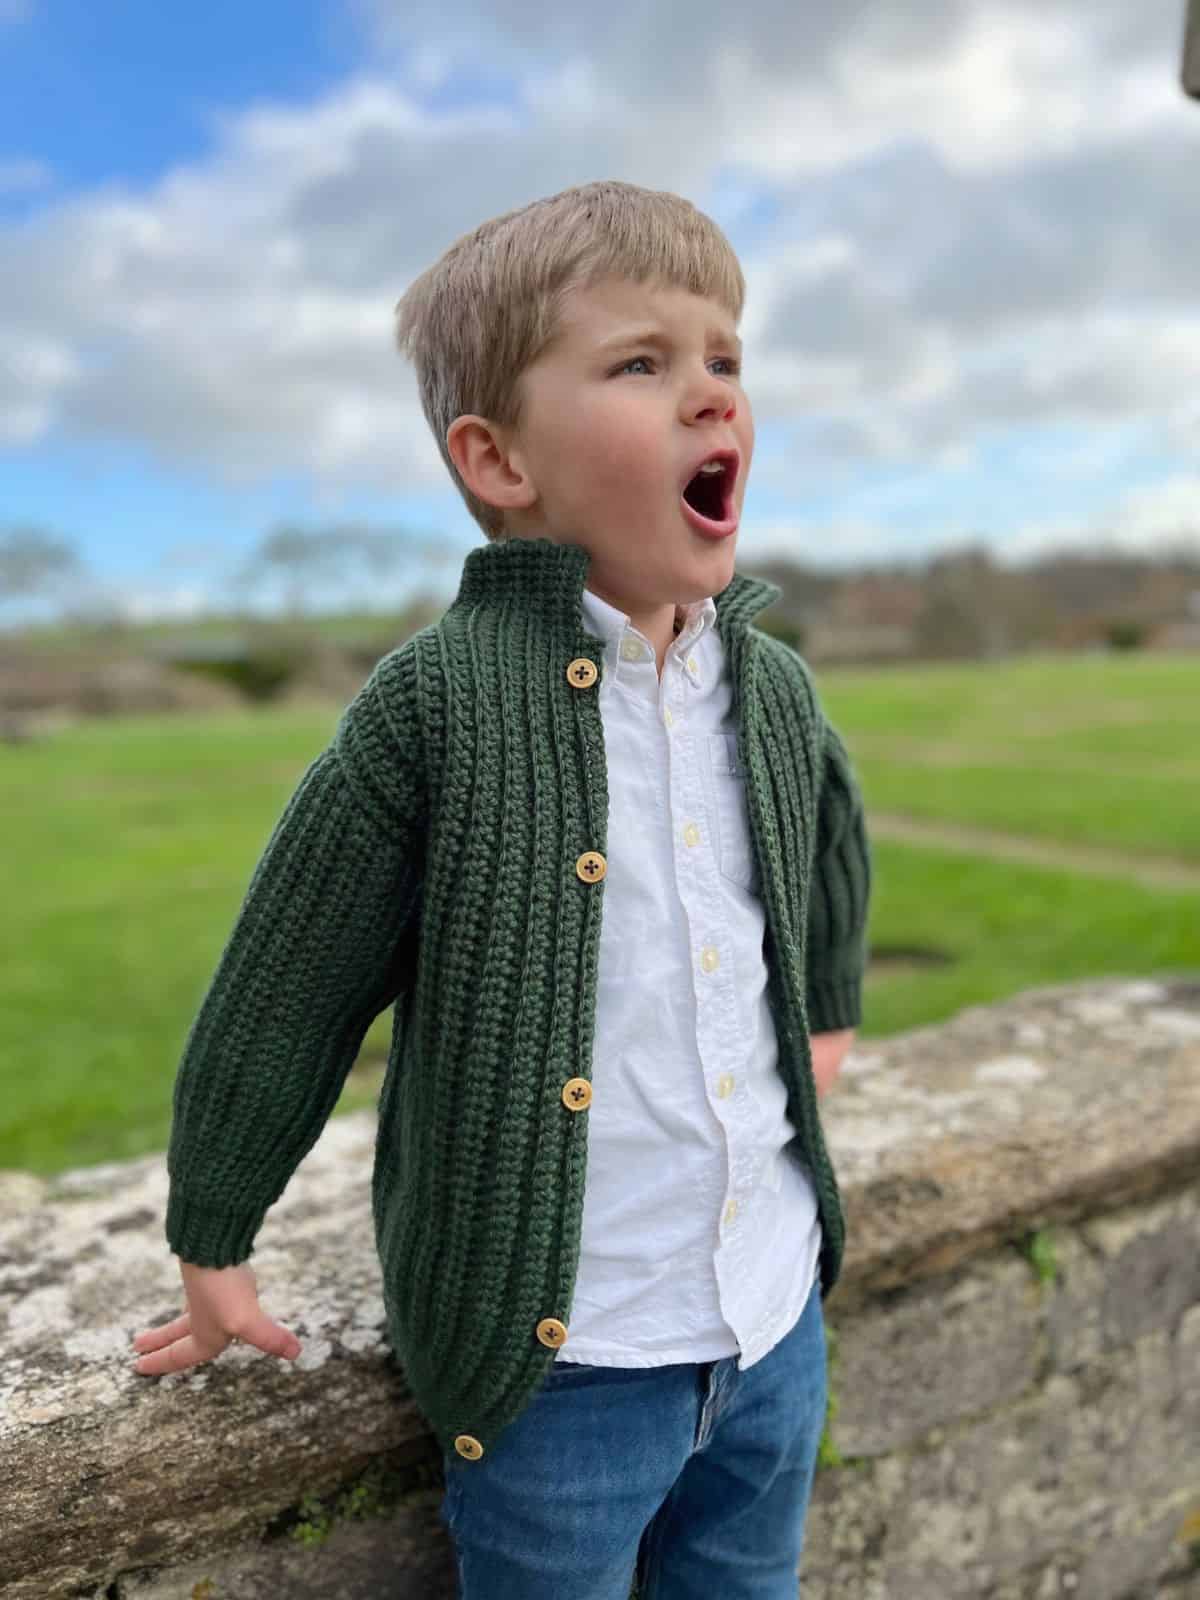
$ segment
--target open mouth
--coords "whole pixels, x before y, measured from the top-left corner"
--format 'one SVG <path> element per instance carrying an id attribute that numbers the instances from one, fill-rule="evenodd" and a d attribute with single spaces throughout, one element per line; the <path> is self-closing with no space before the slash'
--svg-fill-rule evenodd
<path id="1" fill-rule="evenodd" d="M 695 516 L 689 519 L 702 531 L 727 533 L 735 526 L 733 491 L 737 467 L 737 456 L 727 452 L 718 452 L 705 461 L 687 482 L 682 492 L 683 503 Z"/>

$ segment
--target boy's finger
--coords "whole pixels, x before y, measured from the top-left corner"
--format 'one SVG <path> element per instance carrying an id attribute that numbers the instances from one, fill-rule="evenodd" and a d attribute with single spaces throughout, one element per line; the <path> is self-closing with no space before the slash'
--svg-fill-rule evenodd
<path id="1" fill-rule="evenodd" d="M 143 1375 L 161 1375 L 180 1371 L 212 1359 L 214 1353 L 204 1351 L 193 1336 L 186 1335 L 142 1357 L 134 1363 L 134 1371 Z"/>
<path id="2" fill-rule="evenodd" d="M 158 1349 L 187 1333 L 189 1329 L 189 1315 L 185 1313 L 165 1324 L 143 1329 L 132 1340 L 134 1347 L 140 1351 L 146 1352 Z"/>
<path id="3" fill-rule="evenodd" d="M 248 1326 L 242 1330 L 241 1339 L 243 1343 L 251 1344 L 268 1354 L 281 1358 L 294 1359 L 300 1352 L 300 1343 L 294 1334 L 270 1318 L 260 1310 Z"/>

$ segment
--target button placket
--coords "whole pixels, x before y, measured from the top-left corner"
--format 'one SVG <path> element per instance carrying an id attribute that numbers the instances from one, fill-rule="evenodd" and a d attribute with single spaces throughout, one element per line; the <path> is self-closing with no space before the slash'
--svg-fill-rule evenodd
<path id="1" fill-rule="evenodd" d="M 697 964 L 704 976 L 698 985 L 698 1000 L 704 1011 L 714 1004 L 719 1008 L 716 1016 L 701 1026 L 711 1031 L 719 1049 L 722 1033 L 734 1044 L 737 1036 L 735 1012 L 731 992 L 732 972 L 723 968 L 719 936 L 710 933 L 698 949 Z M 729 1252 L 729 1270 L 736 1274 L 745 1271 L 744 1230 L 737 1222 L 740 1205 L 738 1193 L 747 1187 L 742 1180 L 742 1161 L 727 1156 L 725 1174 L 727 1186 L 735 1191 L 722 1207 L 719 1246 Z M 731 1100 L 735 1084 L 734 1074 L 725 1071 L 715 1082 L 716 1099 L 729 1102 L 736 1124 L 731 1127 L 728 1114 L 722 1112 L 719 1117 L 735 1140 L 746 1131 L 750 1108 L 743 1100 Z M 689 848 L 699 843 L 702 835 L 699 825 L 693 821 L 684 826 L 683 837 Z M 696 751 L 689 749 L 683 760 L 685 769 L 696 760 Z M 714 849 L 710 866 L 720 871 Z M 706 750 L 702 736 L 701 749 Z"/>
<path id="2" fill-rule="evenodd" d="M 698 688 L 699 651 L 689 652 L 686 638 L 668 656 L 662 679 L 659 712 L 666 735 L 666 795 L 679 870 L 679 888 L 688 922 L 694 987 L 698 1007 L 697 1036 L 709 1104 L 728 1134 L 715 1183 L 726 1192 L 716 1214 L 715 1262 L 711 1244 L 705 1254 L 716 1268 L 718 1296 L 725 1306 L 746 1281 L 753 1221 L 742 1204 L 754 1195 L 743 1148 L 750 1139 L 755 1116 L 753 1096 L 727 1068 L 738 1061 L 745 1034 L 734 989 L 736 974 L 724 915 L 715 919 L 709 914 L 714 902 L 723 907 L 720 830 L 712 801 L 715 785 L 707 730 L 688 717 L 687 682 Z"/>

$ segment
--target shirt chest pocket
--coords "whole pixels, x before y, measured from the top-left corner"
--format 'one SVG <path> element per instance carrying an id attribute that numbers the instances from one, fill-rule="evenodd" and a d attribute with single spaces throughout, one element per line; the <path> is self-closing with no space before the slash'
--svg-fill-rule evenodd
<path id="1" fill-rule="evenodd" d="M 709 779 L 718 866 L 723 875 L 748 891 L 758 891 L 758 877 L 750 833 L 745 769 L 739 757 L 736 735 L 713 733 L 707 736 Z"/>

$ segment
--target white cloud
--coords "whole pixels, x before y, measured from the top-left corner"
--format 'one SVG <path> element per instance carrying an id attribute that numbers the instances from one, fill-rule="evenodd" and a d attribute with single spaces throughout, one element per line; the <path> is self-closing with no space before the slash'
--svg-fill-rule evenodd
<path id="1" fill-rule="evenodd" d="M 955 546 L 961 543 L 961 535 L 930 539 L 864 517 L 839 517 L 827 519 L 797 518 L 746 519 L 738 533 L 738 566 L 773 561 L 794 562 L 827 570 L 846 571 L 869 561 L 922 564 L 940 545 Z"/>
<path id="2" fill-rule="evenodd" d="M 57 399 L 81 375 L 80 363 L 70 343 L 47 332 L 23 332 L 17 327 L 0 325 L 0 444 L 22 445 L 34 442 L 53 426 Z"/>
<path id="3" fill-rule="evenodd" d="M 1092 517 L 1069 521 L 1065 519 L 1033 519 L 1004 541 L 1003 554 L 1005 561 L 1023 561 L 1051 549 L 1093 549 L 1102 545 L 1114 550 L 1149 555 L 1185 550 L 1200 556 L 1200 473 L 1182 473 L 1124 492 Z"/>
<path id="4" fill-rule="evenodd" d="M 706 145 L 717 129 L 728 158 L 783 180 L 798 172 L 840 166 L 907 137 L 933 147 L 949 165 L 969 168 L 1030 159 L 1127 135 L 1176 111 L 1177 72 L 1163 70 L 1179 47 L 1180 21 L 1177 0 L 1149 0 L 1135 9 L 1124 0 L 1070 0 L 1050 8 L 1036 0 L 872 0 L 856 4 L 817 0 L 803 6 L 761 0 L 738 11 L 736 24 L 715 0 L 609 0 L 599 27 L 595 9 L 576 4 L 545 8 L 525 0 L 475 0 L 455 8 L 452 22 L 440 0 L 362 0 L 382 43 L 391 50 L 427 48 L 432 37 L 461 62 L 482 63 L 526 79 L 539 107 L 578 114 L 571 88 L 589 95 L 597 85 L 612 115 L 655 118 L 687 141 Z M 556 87 L 540 90 L 548 69 L 568 68 Z"/>
<path id="5" fill-rule="evenodd" d="M 201 616 L 211 608 L 212 598 L 202 587 L 191 585 L 178 585 L 162 587 L 140 585 L 130 588 L 108 591 L 113 613 L 130 623 L 154 620 L 186 620 Z"/>
<path id="6" fill-rule="evenodd" d="M 1182 538 L 1190 541 L 1193 548 L 1200 551 L 1200 472 L 1176 474 L 1158 482 L 1137 488 L 1124 495 L 1110 516 L 1111 523 L 1118 538 L 1128 541 L 1132 547 L 1161 546 L 1178 542 Z"/>

